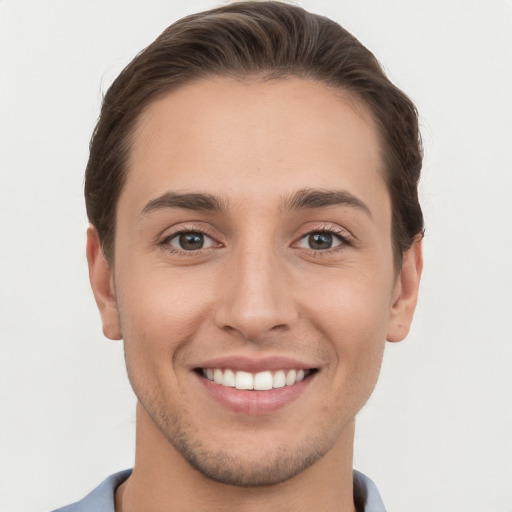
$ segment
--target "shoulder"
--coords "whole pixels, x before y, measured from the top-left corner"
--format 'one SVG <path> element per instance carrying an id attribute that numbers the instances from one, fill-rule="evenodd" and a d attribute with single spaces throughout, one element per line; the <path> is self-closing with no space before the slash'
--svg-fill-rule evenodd
<path id="1" fill-rule="evenodd" d="M 129 469 L 114 474 L 110 476 L 80 501 L 74 503 L 55 510 L 52 512 L 115 512 L 114 507 L 114 498 L 117 487 L 123 483 L 130 475 L 133 470 Z M 353 474 L 354 484 L 354 499 L 358 512 L 386 512 L 385 508 L 377 488 L 373 481 L 358 471 L 354 470 Z"/>
<path id="2" fill-rule="evenodd" d="M 353 474 L 354 502 L 356 506 L 357 512 L 386 512 L 385 507 L 379 492 L 374 482 L 362 473 L 354 469 Z"/>
<path id="3" fill-rule="evenodd" d="M 118 486 L 122 484 L 130 475 L 133 470 L 129 469 L 114 474 L 110 476 L 80 501 L 74 503 L 55 510 L 52 512 L 114 512 L 114 502 L 115 492 Z"/>

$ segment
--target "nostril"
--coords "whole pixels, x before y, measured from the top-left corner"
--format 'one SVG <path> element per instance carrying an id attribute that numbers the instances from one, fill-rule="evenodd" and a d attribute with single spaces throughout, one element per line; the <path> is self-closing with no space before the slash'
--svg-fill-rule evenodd
<path id="1" fill-rule="evenodd" d="M 269 330 L 274 331 L 285 331 L 289 329 L 290 328 L 289 325 L 283 323 L 274 326 Z"/>

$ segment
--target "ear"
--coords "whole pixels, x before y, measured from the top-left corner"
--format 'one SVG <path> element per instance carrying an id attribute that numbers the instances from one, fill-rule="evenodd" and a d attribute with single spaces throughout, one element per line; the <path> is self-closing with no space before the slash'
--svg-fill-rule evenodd
<path id="1" fill-rule="evenodd" d="M 398 342 L 403 340 L 408 334 L 417 302 L 419 285 L 423 266 L 422 247 L 422 237 L 418 235 L 412 245 L 403 255 L 403 260 L 399 276 L 397 278 L 393 294 L 393 302 L 390 316 L 388 326 L 387 340 L 391 342 Z"/>
<path id="2" fill-rule="evenodd" d="M 112 269 L 103 254 L 97 230 L 91 225 L 87 231 L 87 245 L 86 250 L 89 272 L 89 278 L 96 302 L 101 316 L 104 336 L 112 340 L 118 340 L 122 338 L 118 313 Z"/>

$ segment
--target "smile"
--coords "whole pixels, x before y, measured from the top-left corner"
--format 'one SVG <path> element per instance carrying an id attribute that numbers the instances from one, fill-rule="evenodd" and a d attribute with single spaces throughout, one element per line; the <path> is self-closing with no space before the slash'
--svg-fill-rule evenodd
<path id="1" fill-rule="evenodd" d="M 292 386 L 301 381 L 311 373 L 311 370 L 295 369 L 271 371 L 269 370 L 253 373 L 242 371 L 235 371 L 231 369 L 209 368 L 202 368 L 201 370 L 203 377 L 221 386 L 235 388 L 239 390 L 249 390 L 262 391 L 281 388 L 288 386 Z"/>

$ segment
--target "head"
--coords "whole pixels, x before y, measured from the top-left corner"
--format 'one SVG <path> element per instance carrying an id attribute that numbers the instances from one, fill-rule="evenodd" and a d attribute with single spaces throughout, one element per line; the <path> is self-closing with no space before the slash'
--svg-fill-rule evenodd
<path id="1" fill-rule="evenodd" d="M 370 111 L 377 128 L 387 184 L 392 204 L 393 247 L 395 266 L 399 269 L 403 253 L 423 231 L 423 218 L 417 191 L 422 161 L 422 152 L 416 108 L 408 97 L 388 80 L 374 55 L 352 35 L 332 20 L 308 12 L 298 7 L 276 2 L 240 2 L 186 17 L 170 26 L 123 70 L 105 95 L 100 117 L 90 144 L 90 156 L 86 171 L 85 190 L 87 214 L 92 225 L 97 229 L 106 258 L 110 261 L 113 255 L 117 202 L 127 177 L 127 164 L 136 123 L 142 113 L 153 100 L 184 85 L 201 79 L 222 76 L 241 81 L 258 79 L 265 80 L 294 76 L 314 80 L 349 94 L 363 103 Z"/>
<path id="2" fill-rule="evenodd" d="M 386 79 L 373 55 L 337 24 L 293 6 L 270 2 L 245 2 L 188 17 L 170 27 L 123 71 L 106 95 L 92 143 L 86 179 L 86 199 L 90 222 L 88 255 L 92 285 L 102 316 L 105 335 L 113 339 L 123 338 L 129 378 L 140 403 L 137 428 L 144 429 L 143 439 L 174 466 L 183 459 L 209 479 L 240 486 L 262 486 L 286 481 L 312 467 L 329 467 L 350 455 L 354 417 L 373 390 L 379 372 L 385 340 L 399 341 L 406 335 L 415 306 L 421 263 L 419 244 L 423 225 L 416 191 L 421 159 L 416 113 L 410 101 Z M 256 392 L 239 389 L 256 385 Z"/>

